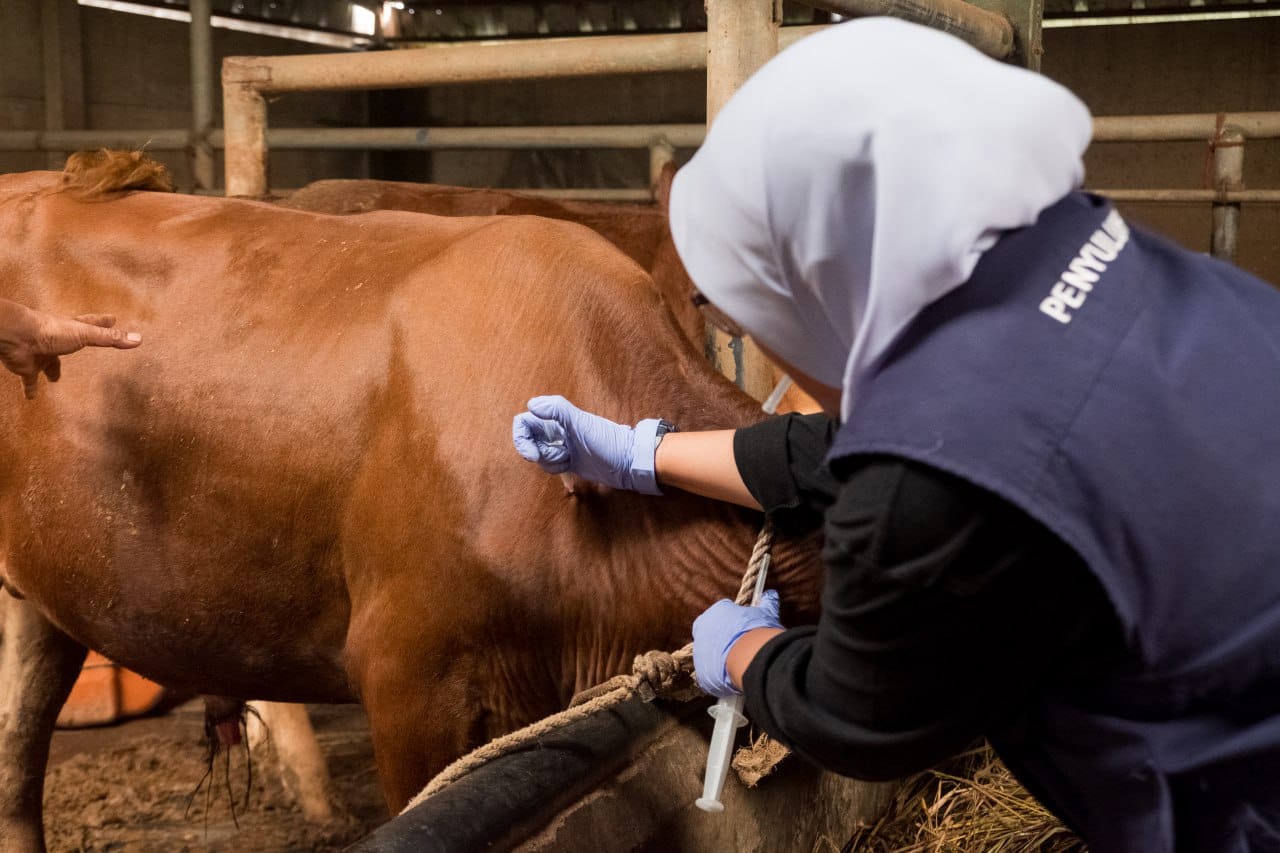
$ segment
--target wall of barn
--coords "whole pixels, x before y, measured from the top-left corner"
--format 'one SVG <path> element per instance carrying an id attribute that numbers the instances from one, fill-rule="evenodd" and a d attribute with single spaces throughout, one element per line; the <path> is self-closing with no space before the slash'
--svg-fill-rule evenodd
<path id="1" fill-rule="evenodd" d="M 1153 114 L 1280 110 L 1280 19 L 1045 30 L 1043 71 L 1080 95 L 1096 115 Z M 1160 187 L 1199 188 L 1211 173 L 1211 155 L 1205 142 L 1182 143 L 1111 143 L 1094 145 L 1085 161 L 1089 187 Z M 1280 286 L 1280 205 L 1252 204 L 1243 207 L 1237 263 Z M 1142 222 L 1198 251 L 1208 251 L 1212 224 L 1209 204 L 1125 204 L 1120 207 L 1132 219 Z M 1280 140 L 1249 141 L 1245 148 L 1245 183 L 1252 188 L 1280 188 Z"/>
<path id="2" fill-rule="evenodd" d="M 83 80 L 83 126 L 99 129 L 186 128 L 190 122 L 188 26 L 184 23 L 78 6 L 71 0 L 3 0 L 0 4 L 0 130 L 42 129 L 44 125 L 44 84 L 42 64 L 41 10 L 63 4 L 64 14 L 78 15 L 82 43 L 78 56 L 63 56 L 64 67 L 78 68 Z M 285 97 L 271 103 L 271 120 L 282 126 L 361 126 L 368 123 L 368 97 L 363 93 L 324 93 Z M 336 152 L 273 152 L 270 165 L 274 185 L 294 188 L 318 177 L 363 173 L 367 155 Z M 212 32 L 215 62 L 230 54 L 271 55 L 316 52 L 323 50 L 300 42 L 216 29 Z M 45 153 L 0 151 L 0 172 L 49 168 L 49 158 Z M 189 186 L 192 181 L 186 155 L 181 152 L 155 152 L 169 166 L 180 185 Z M 215 98 L 215 125 L 221 126 L 221 93 Z"/>

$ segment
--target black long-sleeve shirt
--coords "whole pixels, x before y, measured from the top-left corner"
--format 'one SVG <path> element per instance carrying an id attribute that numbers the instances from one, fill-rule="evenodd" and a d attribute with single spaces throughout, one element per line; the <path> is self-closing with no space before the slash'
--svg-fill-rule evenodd
<path id="1" fill-rule="evenodd" d="M 736 432 L 734 455 L 745 484 L 782 532 L 824 531 L 825 581 L 819 625 L 791 628 L 765 645 L 743 676 L 747 710 L 754 723 L 807 759 L 834 772 L 865 779 L 889 779 L 927 768 L 1016 720 L 1038 689 L 1087 675 L 1092 668 L 1113 663 L 1123 655 L 1119 623 L 1100 585 L 1073 550 L 1014 505 L 966 481 L 915 462 L 888 456 L 853 457 L 828 470 L 822 463 L 834 429 L 827 417 L 788 415 Z"/>

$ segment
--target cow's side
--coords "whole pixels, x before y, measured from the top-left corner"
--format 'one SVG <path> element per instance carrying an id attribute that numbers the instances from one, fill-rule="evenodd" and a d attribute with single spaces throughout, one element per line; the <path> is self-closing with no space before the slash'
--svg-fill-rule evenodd
<path id="1" fill-rule="evenodd" d="M 619 421 L 660 414 L 693 428 L 740 424 L 756 419 L 755 404 L 707 367 L 674 323 L 642 270 L 585 228 L 528 217 L 448 219 L 390 212 L 344 220 L 252 203 L 141 193 L 90 203 L 54 192 L 55 175 L 0 177 L 0 277 L 8 296 L 64 313 L 90 306 L 131 318 L 147 342 L 130 360 L 84 353 L 62 383 L 33 402 L 0 409 L 0 541 L 5 585 L 27 598 L 26 614 L 45 649 L 40 670 L 16 684 L 0 714 L 0 765 L 18 768 L 0 791 L 0 838 L 31 846 L 50 722 L 87 645 L 159 682 L 211 694 L 289 701 L 363 701 L 369 713 L 382 783 L 392 809 L 401 805 L 440 767 L 472 745 L 560 708 L 574 691 L 627 668 L 635 652 L 684 643 L 690 621 L 708 601 L 732 591 L 754 534 L 752 517 L 725 506 L 678 494 L 659 500 L 587 490 L 572 496 L 510 451 L 510 418 L 531 395 L 555 389 Z M 808 551 L 796 551 L 774 574 L 788 601 L 812 613 L 818 590 Z"/>

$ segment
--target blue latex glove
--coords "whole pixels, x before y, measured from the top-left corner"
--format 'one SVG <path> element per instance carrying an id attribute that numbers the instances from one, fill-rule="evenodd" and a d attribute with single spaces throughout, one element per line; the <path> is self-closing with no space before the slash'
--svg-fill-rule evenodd
<path id="1" fill-rule="evenodd" d="M 516 416 L 513 422 L 513 443 L 520 456 L 551 474 L 570 472 L 590 481 L 614 488 L 659 495 L 653 464 L 659 419 L 643 420 L 633 428 L 581 410 L 561 396 L 539 396 L 528 401 L 528 410 Z"/>
<path id="2" fill-rule="evenodd" d="M 761 597 L 760 606 L 740 606 L 727 599 L 723 599 L 715 603 L 696 619 L 693 625 L 693 658 L 697 683 L 706 692 L 717 697 L 726 697 L 742 693 L 732 684 L 726 669 L 727 656 L 732 646 L 748 631 L 760 628 L 782 628 L 779 618 L 779 600 L 776 590 L 767 590 Z"/>

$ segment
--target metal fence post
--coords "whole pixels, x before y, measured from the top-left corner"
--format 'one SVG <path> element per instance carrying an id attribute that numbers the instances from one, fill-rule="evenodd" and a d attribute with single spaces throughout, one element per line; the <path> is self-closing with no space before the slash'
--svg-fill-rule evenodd
<path id="1" fill-rule="evenodd" d="M 1210 143 L 1213 153 L 1213 189 L 1218 192 L 1243 189 L 1244 137 L 1236 128 L 1225 126 L 1218 132 Z M 1212 218 L 1211 253 L 1214 257 L 1229 261 L 1234 259 L 1238 242 L 1238 228 L 1241 206 L 1239 201 L 1214 201 L 1212 208 Z"/>
<path id="2" fill-rule="evenodd" d="M 1003 15 L 1012 25 L 1014 36 L 1014 51 L 1006 58 L 1009 62 L 1036 71 L 1040 70 L 1043 49 L 1041 36 L 1044 5 L 1044 0 L 969 0 L 973 5 Z"/>
<path id="3" fill-rule="evenodd" d="M 212 0 L 189 0 L 191 18 L 189 29 L 191 87 L 192 91 L 191 162 L 193 182 L 196 189 L 213 190 L 215 182 L 215 171 L 214 151 L 208 137 L 213 128 L 214 110 L 214 95 L 212 47 Z"/>
<path id="4" fill-rule="evenodd" d="M 718 112 L 748 77 L 777 53 L 779 45 L 779 27 L 782 17 L 781 0 L 706 0 L 707 25 L 707 122 L 709 127 Z M 764 400 L 772 389 L 774 373 L 772 366 L 751 340 L 744 338 L 733 338 L 709 326 L 707 340 L 707 356 L 716 367 L 749 394 L 759 400 Z"/>

